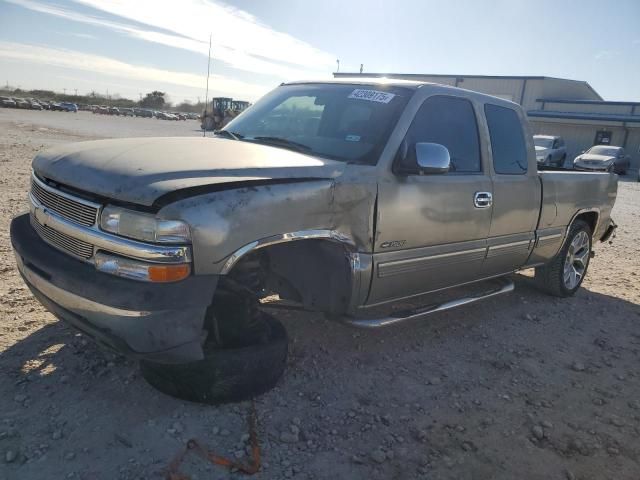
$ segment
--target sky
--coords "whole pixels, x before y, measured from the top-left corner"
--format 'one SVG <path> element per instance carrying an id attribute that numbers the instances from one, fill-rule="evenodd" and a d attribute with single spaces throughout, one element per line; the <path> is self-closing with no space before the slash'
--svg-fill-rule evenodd
<path id="1" fill-rule="evenodd" d="M 0 0 L 0 84 L 27 89 L 38 88 L 84 94 L 93 91 L 134 98 L 154 90 L 166 91 L 173 102 L 205 100 L 207 59 L 211 35 L 211 61 L 208 96 L 224 96 L 253 101 L 285 80 L 330 78 L 340 60 L 340 71 L 357 72 L 363 63 L 365 72 L 479 75 L 523 75 L 559 77 L 586 81 L 606 100 L 640 101 L 640 1 L 546 0 L 229 0 L 225 2 L 214 0 Z"/>

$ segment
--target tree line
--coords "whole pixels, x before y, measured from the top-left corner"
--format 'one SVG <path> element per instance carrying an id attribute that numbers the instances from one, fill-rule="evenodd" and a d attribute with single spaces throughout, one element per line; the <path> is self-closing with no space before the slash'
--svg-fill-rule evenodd
<path id="1" fill-rule="evenodd" d="M 155 110 L 172 110 L 184 112 L 191 112 L 200 113 L 204 108 L 204 102 L 192 103 L 187 101 L 172 105 L 168 98 L 167 92 L 153 91 L 148 93 L 138 101 L 122 97 L 116 94 L 107 96 L 94 91 L 87 95 L 76 95 L 61 93 L 43 89 L 27 90 L 7 88 L 0 88 L 0 96 L 35 98 L 42 100 L 58 102 L 67 102 L 79 104 L 98 105 L 105 105 L 123 108 L 147 108 Z"/>

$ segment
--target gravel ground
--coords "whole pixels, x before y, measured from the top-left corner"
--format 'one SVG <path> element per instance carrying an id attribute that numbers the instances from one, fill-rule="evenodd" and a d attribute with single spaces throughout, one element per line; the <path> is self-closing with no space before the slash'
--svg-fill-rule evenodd
<path id="1" fill-rule="evenodd" d="M 614 214 L 620 226 L 614 245 L 599 245 L 584 286 L 573 299 L 557 300 L 537 292 L 525 276 L 517 276 L 515 293 L 432 317 L 429 321 L 398 326 L 382 331 L 356 331 L 311 314 L 280 313 L 291 339 L 289 367 L 277 388 L 256 400 L 263 465 L 256 478 L 336 479 L 636 479 L 640 478 L 640 284 L 638 280 L 640 224 L 640 183 L 622 181 Z M 189 438 L 196 437 L 219 454 L 239 458 L 247 451 L 246 403 L 216 407 L 196 405 L 172 399 L 153 390 L 141 378 L 134 363 L 97 348 L 91 341 L 57 321 L 35 301 L 17 274 L 8 236 L 9 219 L 25 209 L 31 158 L 42 149 L 60 142 L 73 142 L 102 136 L 197 135 L 195 122 L 170 123 L 144 119 L 106 118 L 84 113 L 24 112 L 0 111 L 0 278 L 0 479 L 154 479 L 163 477 L 163 469 Z M 183 466 L 193 479 L 241 478 L 240 474 L 192 458 Z"/>

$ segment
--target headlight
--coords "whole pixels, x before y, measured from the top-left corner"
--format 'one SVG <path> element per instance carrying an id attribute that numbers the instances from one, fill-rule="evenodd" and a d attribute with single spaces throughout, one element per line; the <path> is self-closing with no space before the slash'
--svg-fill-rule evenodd
<path id="1" fill-rule="evenodd" d="M 100 219 L 100 228 L 105 231 L 133 239 L 155 243 L 189 243 L 191 238 L 189 227 L 185 222 L 176 220 L 165 220 L 156 218 L 154 215 L 121 208 L 113 206 L 106 206 L 102 211 Z"/>

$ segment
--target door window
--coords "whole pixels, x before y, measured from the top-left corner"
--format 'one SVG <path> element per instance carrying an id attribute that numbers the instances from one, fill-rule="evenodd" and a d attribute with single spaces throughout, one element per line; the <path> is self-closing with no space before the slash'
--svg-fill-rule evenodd
<path id="1" fill-rule="evenodd" d="M 449 150 L 451 161 L 450 171 L 458 173 L 476 173 L 481 171 L 481 161 L 477 123 L 472 104 L 467 99 L 445 96 L 434 96 L 427 99 L 419 109 L 407 133 L 406 142 L 407 153 L 401 161 L 403 167 L 415 170 L 417 166 L 415 151 L 415 144 L 425 142 L 441 144 Z"/>
<path id="2" fill-rule="evenodd" d="M 485 104 L 485 112 L 489 129 L 494 170 L 498 174 L 526 174 L 528 166 L 526 145 L 522 128 L 521 122 L 515 110 L 490 104 Z"/>

